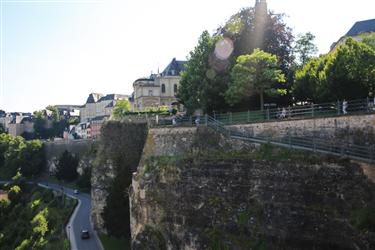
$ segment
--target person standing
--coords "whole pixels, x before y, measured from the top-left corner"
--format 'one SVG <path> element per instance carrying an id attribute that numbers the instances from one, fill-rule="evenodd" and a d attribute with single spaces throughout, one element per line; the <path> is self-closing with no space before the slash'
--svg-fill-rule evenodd
<path id="1" fill-rule="evenodd" d="M 348 104 L 346 100 L 344 98 L 342 105 L 342 110 L 343 114 L 347 114 L 347 110 Z"/>

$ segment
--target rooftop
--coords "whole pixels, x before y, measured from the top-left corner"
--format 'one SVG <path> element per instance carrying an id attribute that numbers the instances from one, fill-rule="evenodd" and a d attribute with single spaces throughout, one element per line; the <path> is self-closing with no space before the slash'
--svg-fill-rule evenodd
<path id="1" fill-rule="evenodd" d="M 366 33 L 375 32 L 375 19 L 371 19 L 369 20 L 359 21 L 355 23 L 351 29 L 347 32 L 346 36 L 357 36 L 363 33 Z"/>

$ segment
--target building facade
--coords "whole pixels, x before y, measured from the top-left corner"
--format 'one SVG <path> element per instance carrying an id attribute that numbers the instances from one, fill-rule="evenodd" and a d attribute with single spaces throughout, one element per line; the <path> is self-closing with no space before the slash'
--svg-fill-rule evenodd
<path id="1" fill-rule="evenodd" d="M 115 106 L 117 101 L 120 100 L 129 99 L 129 96 L 125 95 L 115 94 L 111 94 L 104 96 L 103 94 L 93 93 L 91 94 L 90 94 L 85 104 L 79 108 L 80 112 L 80 121 L 83 122 L 88 122 L 92 120 L 97 117 L 101 117 L 105 116 L 109 117 L 112 115 L 113 109 Z"/>
<path id="2" fill-rule="evenodd" d="M 157 108 L 163 106 L 170 106 L 176 104 L 178 101 L 176 97 L 177 92 L 179 87 L 180 78 L 180 74 L 184 71 L 184 67 L 187 61 L 178 61 L 174 58 L 171 62 L 165 69 L 162 73 L 158 74 L 151 74 L 151 76 L 147 78 L 141 78 L 137 80 L 133 83 L 134 92 L 133 109 L 135 111 L 143 111 L 149 108 Z"/>

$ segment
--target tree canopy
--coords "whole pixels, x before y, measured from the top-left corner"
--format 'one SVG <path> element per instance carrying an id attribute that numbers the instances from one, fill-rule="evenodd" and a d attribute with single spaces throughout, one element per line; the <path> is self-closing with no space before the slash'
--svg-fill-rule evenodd
<path id="1" fill-rule="evenodd" d="M 28 177 L 38 175 L 43 169 L 45 165 L 45 156 L 42 142 L 38 140 L 25 141 L 22 137 L 14 137 L 8 134 L 0 134 L 0 177 L 4 178 L 8 178 L 15 175 L 19 169 L 24 177 Z"/>
<path id="2" fill-rule="evenodd" d="M 225 95 L 226 100 L 229 104 L 233 105 L 239 102 L 245 98 L 254 94 L 255 93 L 260 95 L 260 106 L 262 110 L 264 106 L 264 100 L 263 96 L 266 91 L 270 94 L 276 93 L 275 83 L 281 83 L 285 82 L 285 77 L 280 68 L 279 70 L 277 57 L 256 48 L 251 55 L 242 55 L 237 58 L 237 62 L 233 68 L 231 74 L 231 79 L 232 81 Z"/>
<path id="3" fill-rule="evenodd" d="M 192 112 L 193 111 L 200 108 L 207 112 L 209 111 L 222 109 L 225 104 L 223 94 L 226 88 L 225 75 L 221 72 L 215 70 L 215 63 L 213 60 L 213 55 L 215 44 L 220 38 L 211 36 L 207 31 L 204 31 L 199 38 L 198 44 L 190 54 L 189 59 L 185 67 L 186 69 L 181 76 L 180 85 L 177 96 L 188 110 Z"/>
<path id="4" fill-rule="evenodd" d="M 123 100 L 121 100 L 117 101 L 113 111 L 113 114 L 114 118 L 118 119 L 122 119 L 125 118 L 127 113 L 131 110 L 131 106 L 129 101 L 125 99 Z"/>
<path id="5" fill-rule="evenodd" d="M 293 50 L 296 57 L 299 65 L 303 65 L 307 63 L 317 52 L 318 51 L 317 47 L 314 43 L 315 36 L 312 33 L 308 32 L 307 33 L 299 36 L 298 37 L 295 43 Z"/>
<path id="6" fill-rule="evenodd" d="M 58 180 L 74 181 L 78 176 L 77 168 L 78 166 L 79 161 L 78 157 L 75 156 L 70 153 L 69 153 L 66 149 L 60 157 L 58 161 L 56 172 L 56 176 Z"/>
<path id="7" fill-rule="evenodd" d="M 310 100 L 314 102 L 320 102 L 333 101 L 347 99 L 356 99 L 365 98 L 369 96 L 374 96 L 375 72 L 375 50 L 363 42 L 359 42 L 349 37 L 344 43 L 338 46 L 336 50 L 328 54 L 312 60 L 306 64 L 296 72 L 296 79 L 293 88 L 293 94 L 297 101 L 303 101 Z"/>
<path id="8" fill-rule="evenodd" d="M 205 112 L 224 111 L 232 108 L 234 102 L 230 100 L 230 96 L 227 92 L 232 78 L 232 69 L 237 62 L 237 57 L 250 54 L 258 47 L 264 51 L 275 55 L 277 65 L 285 75 L 289 75 L 291 66 L 293 61 L 292 50 L 292 46 L 293 36 L 290 29 L 283 21 L 283 15 L 277 15 L 270 12 L 267 13 L 264 22 L 264 35 L 259 47 L 259 39 L 255 39 L 257 35 L 255 29 L 257 25 L 256 21 L 254 8 L 245 8 L 231 17 L 225 25 L 219 28 L 216 33 L 212 36 L 205 30 L 199 38 L 198 44 L 190 54 L 186 67 L 186 71 L 182 75 L 180 82 L 180 87 L 178 93 L 178 97 L 190 113 L 197 109 L 201 109 Z M 249 108 L 248 104 L 251 99 L 249 95 L 248 98 L 242 98 L 242 102 L 236 102 L 236 108 Z M 277 88 L 286 88 L 288 84 L 276 85 Z"/>

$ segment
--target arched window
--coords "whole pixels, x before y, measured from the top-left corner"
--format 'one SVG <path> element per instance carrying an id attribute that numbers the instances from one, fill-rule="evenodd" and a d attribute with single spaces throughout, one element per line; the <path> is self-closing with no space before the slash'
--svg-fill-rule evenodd
<path id="1" fill-rule="evenodd" d="M 165 85 L 166 84 L 162 84 L 161 89 L 162 93 L 165 93 L 166 92 Z"/>
<path id="2" fill-rule="evenodd" d="M 177 89 L 177 84 L 174 84 L 174 93 L 177 93 L 178 87 Z"/>

